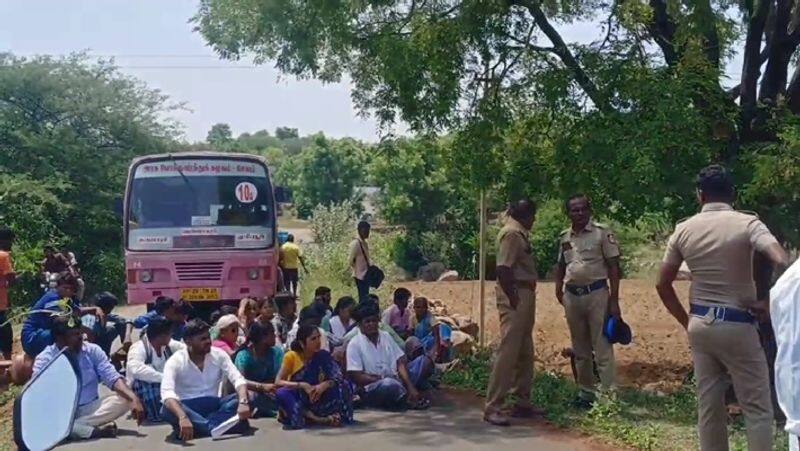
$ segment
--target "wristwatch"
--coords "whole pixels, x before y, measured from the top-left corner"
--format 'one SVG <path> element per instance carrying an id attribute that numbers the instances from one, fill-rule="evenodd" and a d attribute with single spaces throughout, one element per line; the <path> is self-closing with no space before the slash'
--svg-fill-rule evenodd
<path id="1" fill-rule="evenodd" d="M 239 400 L 239 404 L 244 405 L 249 405 L 249 400 L 246 398 Z"/>

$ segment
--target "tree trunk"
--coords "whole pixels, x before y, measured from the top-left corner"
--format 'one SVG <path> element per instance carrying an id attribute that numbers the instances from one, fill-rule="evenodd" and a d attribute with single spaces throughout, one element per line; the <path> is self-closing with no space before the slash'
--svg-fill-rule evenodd
<path id="1" fill-rule="evenodd" d="M 744 58 L 740 88 L 741 108 L 741 137 L 743 141 L 747 141 L 752 131 L 752 122 L 755 117 L 757 106 L 757 85 L 760 74 L 760 64 L 761 43 L 770 7 L 770 2 L 766 0 L 749 0 L 748 5 L 749 18 L 744 53 Z"/>

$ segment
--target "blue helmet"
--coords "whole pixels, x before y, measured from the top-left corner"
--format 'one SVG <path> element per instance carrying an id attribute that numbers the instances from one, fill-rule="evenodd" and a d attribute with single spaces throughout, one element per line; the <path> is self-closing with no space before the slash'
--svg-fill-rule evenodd
<path id="1" fill-rule="evenodd" d="M 612 316 L 609 316 L 606 321 L 604 326 L 603 333 L 610 343 L 613 344 L 618 343 L 624 345 L 630 344 L 632 340 L 632 333 L 630 327 L 623 321 Z"/>

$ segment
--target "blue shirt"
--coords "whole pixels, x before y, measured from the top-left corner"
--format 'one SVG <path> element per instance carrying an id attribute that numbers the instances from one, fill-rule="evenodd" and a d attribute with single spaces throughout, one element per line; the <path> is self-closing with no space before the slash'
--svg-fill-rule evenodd
<path id="1" fill-rule="evenodd" d="M 273 383 L 280 369 L 284 356 L 284 352 L 280 346 L 275 346 L 268 351 L 264 359 L 259 359 L 247 348 L 243 349 L 236 354 L 235 360 L 235 364 L 237 368 L 243 375 L 248 380 L 261 383 Z"/>
<path id="2" fill-rule="evenodd" d="M 122 378 L 100 347 L 92 343 L 84 342 L 81 350 L 76 357 L 80 374 L 80 380 L 81 384 L 78 403 L 80 407 L 99 399 L 98 388 L 100 382 L 112 389 L 116 381 Z M 45 348 L 36 358 L 33 368 L 34 377 L 52 360 L 60 353 L 58 346 L 54 344 Z"/>
<path id="3" fill-rule="evenodd" d="M 131 322 L 135 328 L 139 329 L 143 329 L 147 327 L 152 319 L 156 317 L 161 316 L 156 310 L 152 310 L 136 318 Z M 185 324 L 184 324 L 174 330 L 171 338 L 177 341 L 182 341 L 183 339 L 185 328 Z"/>
<path id="4" fill-rule="evenodd" d="M 28 342 L 27 338 L 36 331 L 43 329 L 48 330 L 52 328 L 53 318 L 49 313 L 31 313 L 25 320 L 22 327 L 22 342 Z M 46 293 L 32 306 L 32 310 L 36 310 L 65 311 L 59 304 L 62 298 L 54 289 Z M 73 309 L 77 314 L 80 309 L 80 302 L 73 297 L 70 301 Z"/>

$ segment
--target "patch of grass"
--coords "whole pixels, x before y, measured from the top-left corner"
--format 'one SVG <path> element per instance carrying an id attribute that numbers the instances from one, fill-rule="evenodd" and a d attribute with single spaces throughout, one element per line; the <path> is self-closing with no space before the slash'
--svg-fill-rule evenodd
<path id="1" fill-rule="evenodd" d="M 536 372 L 532 397 L 536 406 L 546 409 L 548 421 L 557 426 L 572 429 L 598 437 L 615 445 L 644 450 L 689 450 L 698 448 L 696 425 L 696 414 L 697 404 L 693 386 L 687 386 L 672 395 L 658 396 L 633 389 L 621 389 L 613 393 L 601 396 L 591 410 L 585 411 L 573 407 L 572 402 L 578 392 L 578 388 L 574 382 L 557 374 L 545 372 Z M 447 385 L 471 390 L 484 395 L 490 377 L 491 351 L 482 348 L 472 355 L 462 358 L 458 366 L 444 375 L 442 381 Z M 747 450 L 743 421 L 737 420 L 730 428 L 731 450 Z M 775 449 L 787 449 L 787 437 L 785 432 L 778 431 L 775 440 Z"/>
<path id="2" fill-rule="evenodd" d="M 21 386 L 12 385 L 0 394 L 0 450 L 15 450 L 16 446 L 13 441 L 13 404 L 16 397 L 22 390 Z"/>

